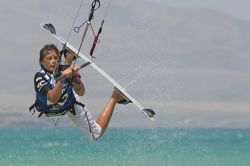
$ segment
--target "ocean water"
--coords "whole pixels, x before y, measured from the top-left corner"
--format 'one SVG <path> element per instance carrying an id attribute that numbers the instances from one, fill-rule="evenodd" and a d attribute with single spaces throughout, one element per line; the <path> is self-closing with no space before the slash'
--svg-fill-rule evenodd
<path id="1" fill-rule="evenodd" d="M 96 141 L 92 141 L 88 139 L 82 134 L 80 130 L 73 128 L 0 128 L 1 135 L 0 140 L 0 166 L 92 166 L 250 166 L 250 129 L 166 129 L 162 128 L 150 129 L 129 129 L 109 128 L 100 140 Z"/>

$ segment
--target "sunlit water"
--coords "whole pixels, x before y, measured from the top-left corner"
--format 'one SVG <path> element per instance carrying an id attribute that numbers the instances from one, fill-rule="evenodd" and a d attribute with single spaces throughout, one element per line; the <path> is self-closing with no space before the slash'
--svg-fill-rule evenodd
<path id="1" fill-rule="evenodd" d="M 16 129 L 18 128 L 0 128 L 1 135 L 0 140 L 0 166 L 68 166 L 66 165 L 74 166 L 92 165 L 99 166 L 191 166 L 248 166 L 250 162 L 250 129 L 113 129 L 115 128 L 108 129 L 104 136 L 97 141 L 91 141 L 84 136 L 80 130 L 72 128 L 65 128 L 61 129 L 55 128 L 50 129 L 34 128 Z"/>

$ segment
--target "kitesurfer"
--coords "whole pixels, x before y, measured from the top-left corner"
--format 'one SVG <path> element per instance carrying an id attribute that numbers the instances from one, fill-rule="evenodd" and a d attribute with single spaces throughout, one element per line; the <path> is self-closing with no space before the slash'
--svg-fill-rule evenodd
<path id="1" fill-rule="evenodd" d="M 35 90 L 36 94 L 36 101 L 30 109 L 35 109 L 40 112 L 41 115 L 45 115 L 50 116 L 61 114 L 62 115 L 66 114 L 74 123 L 74 124 L 85 132 L 94 140 L 98 139 L 105 131 L 109 123 L 113 113 L 115 107 L 117 103 L 125 104 L 128 103 L 122 93 L 115 89 L 114 90 L 106 105 L 103 109 L 99 114 L 98 118 L 95 120 L 82 102 L 79 96 L 83 96 L 85 93 L 85 88 L 80 76 L 78 72 L 80 67 L 77 65 L 70 66 L 75 56 L 70 50 L 65 50 L 65 61 L 63 65 L 56 66 L 60 57 L 59 49 L 53 44 L 46 44 L 40 51 L 40 56 L 39 61 L 41 68 L 41 70 L 35 74 L 34 81 Z M 58 67 L 58 72 L 54 73 L 56 67 Z"/>

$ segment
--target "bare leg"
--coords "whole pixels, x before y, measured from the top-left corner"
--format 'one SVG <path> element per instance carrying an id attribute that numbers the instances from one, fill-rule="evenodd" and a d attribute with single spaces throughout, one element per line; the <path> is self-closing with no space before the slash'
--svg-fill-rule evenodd
<path id="1" fill-rule="evenodd" d="M 114 90 L 111 97 L 110 98 L 106 105 L 100 113 L 96 121 L 100 126 L 102 130 L 102 134 L 103 134 L 108 126 L 108 125 L 113 114 L 114 109 L 117 102 L 122 101 L 120 100 L 125 99 L 115 90 Z M 66 65 L 71 65 L 74 57 L 74 56 L 70 51 L 66 53 L 66 57 L 65 62 Z"/>
<path id="2" fill-rule="evenodd" d="M 104 133 L 109 123 L 113 113 L 115 106 L 117 102 L 123 99 L 124 98 L 120 95 L 114 90 L 112 95 L 108 102 L 102 111 L 99 115 L 96 121 L 101 127 L 102 129 L 102 134 Z"/>

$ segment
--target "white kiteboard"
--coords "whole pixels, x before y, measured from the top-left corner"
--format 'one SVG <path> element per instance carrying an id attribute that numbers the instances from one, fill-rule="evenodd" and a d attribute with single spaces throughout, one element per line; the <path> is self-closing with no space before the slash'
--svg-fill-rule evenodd
<path id="1" fill-rule="evenodd" d="M 83 59 L 85 61 L 105 78 L 112 84 L 127 98 L 136 106 L 140 109 L 139 110 L 143 112 L 150 120 L 154 120 L 154 118 L 153 118 L 155 114 L 154 110 L 148 108 L 144 108 L 140 103 L 127 92 L 122 86 L 103 70 L 95 64 L 92 60 L 82 53 L 80 51 L 78 55 L 78 50 L 68 42 L 66 43 L 66 41 L 66 40 L 56 33 L 55 29 L 52 24 L 47 24 L 43 25 L 41 24 L 42 29 L 43 29 L 48 32 L 48 33 L 62 44 L 72 51 L 79 57 Z M 65 42 L 66 44 L 65 46 Z"/>

